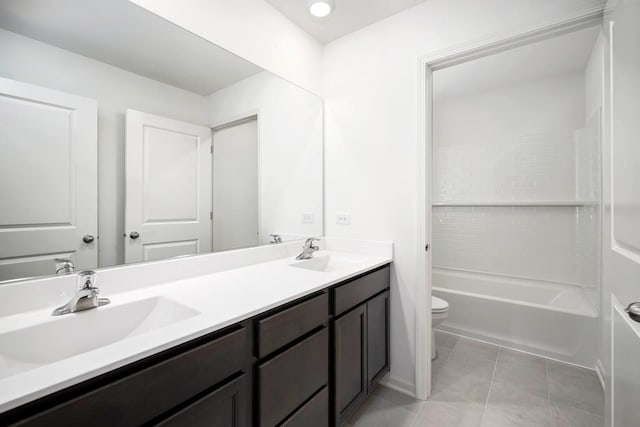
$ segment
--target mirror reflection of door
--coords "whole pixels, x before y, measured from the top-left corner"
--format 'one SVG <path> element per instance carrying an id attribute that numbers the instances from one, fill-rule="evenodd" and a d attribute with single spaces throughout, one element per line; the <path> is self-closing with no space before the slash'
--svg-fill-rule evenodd
<path id="1" fill-rule="evenodd" d="M 213 251 L 219 251 L 257 246 L 259 242 L 259 213 L 258 170 L 258 144 L 257 121 L 255 116 L 248 119 L 218 128 L 213 130 Z"/>
<path id="2" fill-rule="evenodd" d="M 94 100 L 0 77 L 0 183 L 0 281 L 17 278 L 53 274 L 56 270 L 55 258 L 68 258 L 79 268 L 92 268 L 97 266 L 97 105 Z"/>
<path id="3" fill-rule="evenodd" d="M 155 260 L 179 256 L 211 252 L 211 130 L 206 127 L 132 110 L 127 110 L 126 125 L 126 148 L 125 255 L 125 263 Z"/>

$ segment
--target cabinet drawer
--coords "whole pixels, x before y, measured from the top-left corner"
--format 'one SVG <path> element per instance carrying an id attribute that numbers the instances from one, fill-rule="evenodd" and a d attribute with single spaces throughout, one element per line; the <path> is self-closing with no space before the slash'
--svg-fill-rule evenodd
<path id="1" fill-rule="evenodd" d="M 246 328 L 242 328 L 151 366 L 54 407 L 24 420 L 16 425 L 25 426 L 43 426 L 88 425 L 93 427 L 130 426 L 137 426 L 163 414 L 170 408 L 175 407 L 243 369 L 248 357 Z"/>
<path id="2" fill-rule="evenodd" d="M 320 331 L 258 367 L 259 389 L 259 426 L 264 427 L 276 426 L 317 391 L 328 383 L 328 362 L 329 332 L 327 327 Z"/>
<path id="3" fill-rule="evenodd" d="M 329 312 L 329 300 L 328 295 L 324 293 L 309 300 L 267 317 L 258 321 L 258 357 L 261 358 L 267 355 L 320 326 L 328 320 Z"/>
<path id="4" fill-rule="evenodd" d="M 328 387 L 324 387 L 308 402 L 287 420 L 282 425 L 282 427 L 329 427 L 329 396 Z"/>
<path id="5" fill-rule="evenodd" d="M 345 284 L 334 288 L 334 314 L 338 315 L 354 307 L 373 296 L 389 287 L 390 281 L 389 273 L 390 269 L 389 265 Z"/>
<path id="6" fill-rule="evenodd" d="M 158 427 L 180 427 L 184 426 L 195 427 L 245 427 L 246 423 L 245 419 L 246 411 L 245 407 L 246 403 L 246 375 L 243 375 L 211 392 L 168 418 L 157 424 Z"/>

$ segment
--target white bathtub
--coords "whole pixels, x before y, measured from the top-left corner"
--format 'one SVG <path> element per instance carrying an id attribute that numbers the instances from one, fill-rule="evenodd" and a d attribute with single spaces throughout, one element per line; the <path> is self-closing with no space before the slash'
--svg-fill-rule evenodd
<path id="1" fill-rule="evenodd" d="M 449 314 L 447 320 L 438 329 L 490 342 L 500 345 L 591 368 L 595 367 L 597 352 L 598 313 L 591 298 L 583 288 L 575 286 L 504 277 L 480 273 L 434 268 L 432 278 L 433 294 L 449 302 Z"/>

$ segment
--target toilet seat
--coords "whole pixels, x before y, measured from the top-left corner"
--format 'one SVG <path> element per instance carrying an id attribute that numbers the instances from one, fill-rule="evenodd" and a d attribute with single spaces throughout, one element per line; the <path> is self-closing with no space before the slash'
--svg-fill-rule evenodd
<path id="1" fill-rule="evenodd" d="M 432 297 L 432 313 L 440 313 L 447 312 L 449 307 L 448 302 L 440 298 L 433 296 Z"/>
<path id="2" fill-rule="evenodd" d="M 431 335 L 431 360 L 435 359 L 437 356 L 435 344 L 435 337 L 433 329 L 440 325 L 447 319 L 449 306 L 448 302 L 438 297 L 432 296 L 432 327 L 430 335 Z"/>

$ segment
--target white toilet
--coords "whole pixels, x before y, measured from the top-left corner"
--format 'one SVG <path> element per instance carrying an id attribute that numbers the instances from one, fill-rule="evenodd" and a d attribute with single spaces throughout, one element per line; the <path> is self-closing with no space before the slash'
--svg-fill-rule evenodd
<path id="1" fill-rule="evenodd" d="M 433 361 L 437 356 L 435 344 L 435 339 L 433 329 L 439 325 L 447 318 L 449 306 L 448 302 L 438 297 L 432 296 L 432 319 L 431 342 L 431 357 Z"/>

